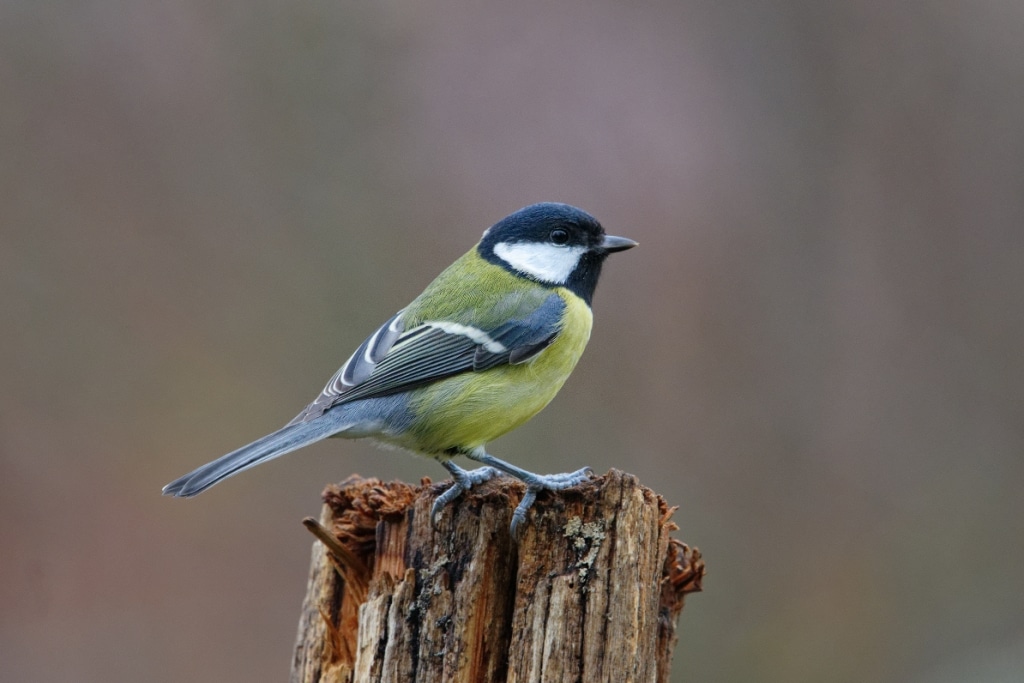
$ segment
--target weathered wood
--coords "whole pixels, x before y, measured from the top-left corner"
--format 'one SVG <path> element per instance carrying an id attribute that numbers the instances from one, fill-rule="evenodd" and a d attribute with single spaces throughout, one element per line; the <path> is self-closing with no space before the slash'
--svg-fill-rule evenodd
<path id="1" fill-rule="evenodd" d="M 430 505 L 443 488 L 426 480 L 419 486 L 354 477 L 324 492 L 325 505 L 320 522 L 305 521 L 321 540 L 314 544 L 311 572 L 300 623 L 291 679 L 293 683 L 388 683 L 392 682 L 545 683 L 552 681 L 667 681 L 677 619 L 686 593 L 700 590 L 704 567 L 699 552 L 668 536 L 677 527 L 670 519 L 674 509 L 630 475 L 615 471 L 558 494 L 541 494 L 515 544 L 508 533 L 512 510 L 524 491 L 520 484 L 503 479 L 480 486 L 448 507 L 435 527 L 430 522 Z"/>

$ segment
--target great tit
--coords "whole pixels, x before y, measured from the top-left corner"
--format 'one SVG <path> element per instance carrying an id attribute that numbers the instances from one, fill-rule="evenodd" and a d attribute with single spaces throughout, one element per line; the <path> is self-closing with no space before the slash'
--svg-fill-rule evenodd
<path id="1" fill-rule="evenodd" d="M 377 329 L 330 379 L 318 397 L 284 427 L 195 470 L 164 486 L 163 494 L 188 498 L 239 472 L 327 437 L 364 438 L 438 459 L 455 481 L 433 504 L 432 518 L 463 492 L 502 473 L 521 479 L 528 488 L 511 521 L 515 536 L 539 490 L 559 490 L 578 484 L 592 475 L 588 467 L 564 474 L 536 475 L 486 453 L 485 444 L 528 421 L 551 401 L 577 364 L 592 331 L 591 301 L 606 256 L 638 245 L 631 239 L 607 235 L 598 220 L 580 209 L 561 203 L 540 203 L 523 208 L 490 227 L 474 247 L 441 273 L 416 299 Z M 450 460 L 460 454 L 485 466 L 466 471 Z"/>

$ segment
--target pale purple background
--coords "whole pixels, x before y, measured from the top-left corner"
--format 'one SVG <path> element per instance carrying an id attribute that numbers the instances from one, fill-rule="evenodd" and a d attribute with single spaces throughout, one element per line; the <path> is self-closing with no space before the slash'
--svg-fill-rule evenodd
<path id="1" fill-rule="evenodd" d="M 1002 683 L 1024 677 L 1024 6 L 1006 0 L 885 2 L 405 2 L 130 0 L 6 0 L 0 10 L 0 679 L 13 682 L 282 681 L 287 675 L 311 542 L 298 520 L 318 511 L 320 488 L 352 473 L 410 480 L 445 474 L 437 464 L 352 443 L 324 443 L 231 480 L 192 502 L 159 497 L 166 481 L 285 422 L 306 403 L 359 342 L 503 215 L 529 202 L 554 199 L 578 204 L 642 247 L 612 259 L 595 299 L 595 338 L 575 375 L 548 412 L 493 446 L 493 453 L 539 471 L 626 468 L 680 506 L 681 537 L 705 550 L 710 569 L 705 591 L 686 606 L 674 681 Z"/>

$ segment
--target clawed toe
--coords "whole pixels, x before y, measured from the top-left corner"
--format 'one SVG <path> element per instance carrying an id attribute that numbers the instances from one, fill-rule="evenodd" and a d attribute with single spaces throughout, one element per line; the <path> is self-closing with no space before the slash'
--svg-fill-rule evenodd
<path id="1" fill-rule="evenodd" d="M 435 500 L 431 509 L 431 521 L 432 525 L 436 526 L 439 517 L 444 508 L 467 489 L 457 483 L 454 483 L 440 495 Z"/>
<path id="2" fill-rule="evenodd" d="M 441 464 L 452 474 L 453 484 L 434 500 L 431 510 L 431 524 L 436 525 L 439 516 L 445 507 L 465 492 L 469 491 L 472 487 L 500 476 L 501 472 L 494 468 L 488 466 L 470 470 L 465 470 L 448 461 Z"/>
<path id="3" fill-rule="evenodd" d="M 550 490 L 554 491 L 567 489 L 588 480 L 593 476 L 593 471 L 588 466 L 574 472 L 545 475 L 533 475 L 526 481 L 527 489 L 522 499 L 515 509 L 513 513 L 510 529 L 513 538 L 518 539 L 519 532 L 526 519 L 527 513 L 536 501 L 537 493 L 542 490 Z"/>
<path id="4" fill-rule="evenodd" d="M 528 487 L 522 499 L 513 512 L 510 528 L 510 532 L 513 538 L 518 540 L 520 528 L 525 521 L 527 513 L 534 503 L 539 489 Z"/>
<path id="5" fill-rule="evenodd" d="M 460 453 L 486 466 L 475 470 L 466 471 L 449 461 L 442 462 L 443 466 L 451 473 L 454 481 L 451 487 L 438 497 L 433 504 L 431 514 L 432 522 L 436 523 L 437 517 L 446 505 L 473 486 L 489 480 L 502 473 L 516 478 L 526 484 L 527 489 L 522 499 L 513 512 L 510 528 L 513 538 L 518 540 L 518 535 L 530 509 L 536 500 L 538 492 L 542 490 L 560 491 L 575 486 L 592 478 L 594 474 L 590 467 L 585 467 L 573 472 L 544 475 L 535 474 L 487 454 L 483 447 L 477 447 Z"/>
<path id="6" fill-rule="evenodd" d="M 541 487 L 551 490 L 560 490 L 564 488 L 568 488 L 593 478 L 594 474 L 593 470 L 589 467 L 585 467 L 573 472 L 561 473 L 546 475 L 537 475 L 545 484 Z"/>

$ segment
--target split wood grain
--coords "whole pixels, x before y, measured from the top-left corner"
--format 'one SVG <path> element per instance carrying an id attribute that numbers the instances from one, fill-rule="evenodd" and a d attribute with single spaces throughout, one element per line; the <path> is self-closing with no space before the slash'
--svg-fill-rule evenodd
<path id="1" fill-rule="evenodd" d="M 508 533 L 512 510 L 524 491 L 518 483 L 500 479 L 479 487 L 447 508 L 435 527 L 430 521 L 430 506 L 443 487 L 425 481 L 419 486 L 354 477 L 324 492 L 325 506 L 319 523 L 309 519 L 306 524 L 328 543 L 315 542 L 307 593 L 302 610 L 291 679 L 293 683 L 431 683 L 435 682 L 508 683 L 667 681 L 678 617 L 687 593 L 700 590 L 705 568 L 699 552 L 670 537 L 672 508 L 632 476 L 613 470 L 601 477 L 558 494 L 541 494 L 516 544 Z"/>

